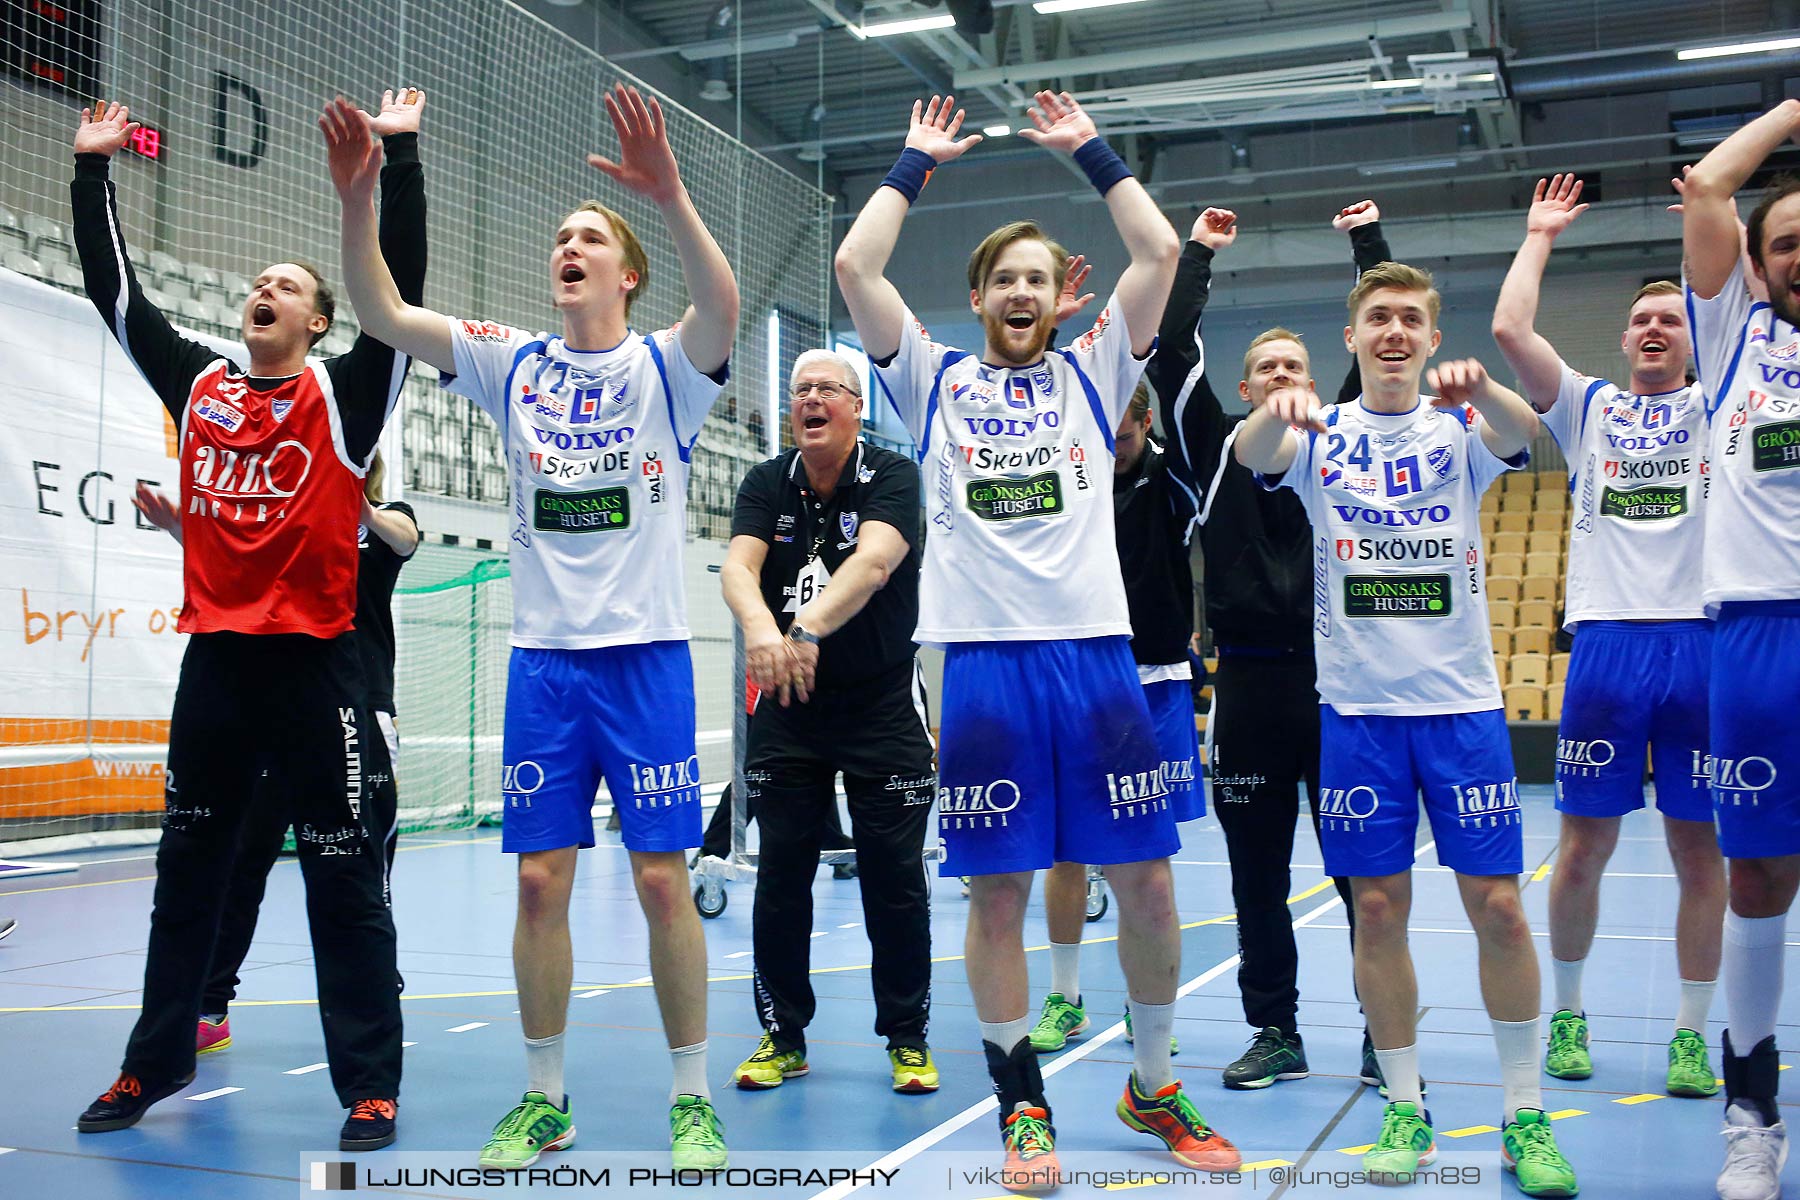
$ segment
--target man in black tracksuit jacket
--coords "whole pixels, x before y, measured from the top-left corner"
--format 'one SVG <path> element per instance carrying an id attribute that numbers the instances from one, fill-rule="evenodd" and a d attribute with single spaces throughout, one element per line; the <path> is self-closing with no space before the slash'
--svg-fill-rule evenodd
<path id="1" fill-rule="evenodd" d="M 1303 507 L 1292 493 L 1265 491 L 1229 451 L 1243 416 L 1227 415 L 1205 376 L 1204 351 L 1196 329 L 1193 363 L 1181 394 L 1163 407 L 1173 473 L 1194 479 L 1204 566 L 1206 617 L 1219 655 L 1207 732 L 1213 808 L 1226 835 L 1241 954 L 1238 980 L 1247 1022 L 1258 1031 L 1246 1053 L 1223 1072 L 1226 1087 L 1258 1088 L 1308 1071 L 1297 1024 L 1297 952 L 1288 904 L 1299 785 L 1303 780 L 1317 833 L 1319 714 L 1311 624 L 1313 605 L 1312 534 Z M 1278 378 L 1305 383 L 1311 371 L 1304 346 L 1285 331 L 1269 331 L 1253 341 L 1238 392 L 1253 407 Z M 1351 237 L 1357 273 L 1391 258 L 1372 201 L 1345 208 L 1332 223 Z M 1197 321 L 1209 287 L 1213 249 L 1191 240 L 1184 249 L 1169 310 L 1187 305 Z M 1362 389 L 1354 360 L 1337 402 L 1353 401 Z M 1333 880 L 1352 920 L 1347 879 Z M 1365 1036 L 1364 1082 L 1379 1083 L 1372 1071 Z"/>

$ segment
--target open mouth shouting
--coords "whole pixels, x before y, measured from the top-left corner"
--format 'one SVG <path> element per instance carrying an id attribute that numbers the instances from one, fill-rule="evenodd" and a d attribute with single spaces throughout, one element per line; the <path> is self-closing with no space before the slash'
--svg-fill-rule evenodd
<path id="1" fill-rule="evenodd" d="M 1014 309 L 1005 315 L 1003 322 L 1008 329 L 1014 331 L 1029 331 L 1036 327 L 1037 317 L 1034 311 L 1027 309 Z"/>
<path id="2" fill-rule="evenodd" d="M 565 285 L 572 285 L 582 281 L 586 278 L 584 269 L 578 264 L 574 262 L 566 262 L 559 270 L 558 276 L 559 282 Z"/>
<path id="3" fill-rule="evenodd" d="M 259 302 L 253 306 L 251 313 L 251 322 L 253 327 L 257 329 L 266 329 L 275 323 L 277 315 L 273 305 L 267 302 Z"/>

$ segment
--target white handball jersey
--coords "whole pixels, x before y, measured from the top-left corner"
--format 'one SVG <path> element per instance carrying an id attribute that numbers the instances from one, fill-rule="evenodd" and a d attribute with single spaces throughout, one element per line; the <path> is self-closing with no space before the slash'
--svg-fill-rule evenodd
<path id="1" fill-rule="evenodd" d="M 1605 381 L 1580 374 L 1564 364 L 1557 402 L 1540 417 L 1569 462 L 1572 494 L 1565 625 L 1573 631 L 1585 620 L 1667 620 L 1703 618 L 1701 580 L 1705 507 L 1710 483 L 1706 454 L 1707 421 L 1701 388 L 1698 384 L 1665 394 L 1638 396 Z"/>
<path id="2" fill-rule="evenodd" d="M 515 647 L 575 649 L 688 638 L 682 563 L 686 532 L 685 501 L 691 448 L 727 374 L 707 377 L 688 360 L 673 329 L 630 335 L 616 347 L 594 352 L 573 350 L 559 337 L 524 332 L 490 322 L 450 319 L 456 370 L 442 385 L 475 401 L 499 426 L 510 479 L 511 565 Z"/>
<path id="3" fill-rule="evenodd" d="M 1479 515 L 1480 496 L 1499 474 L 1528 462 L 1527 451 L 1502 461 L 1480 439 L 1480 417 L 1472 408 L 1438 409 L 1425 398 L 1406 414 L 1371 413 L 1360 400 L 1327 409 L 1325 434 L 1290 429 L 1297 459 L 1278 482 L 1262 477 L 1263 486 L 1293 488 L 1306 508 L 1314 534 L 1314 627 L 1319 697 L 1342 715 L 1437 715 L 1500 709 L 1501 695 L 1492 655 Z"/>
<path id="4" fill-rule="evenodd" d="M 1709 461 L 1715 484 L 1707 505 L 1704 559 L 1704 601 L 1709 616 L 1724 602 L 1800 598 L 1800 329 L 1777 316 L 1767 303 L 1753 302 L 1747 290 L 1740 262 L 1717 296 L 1710 301 L 1686 291 L 1687 309 L 1711 424 Z"/>
<path id="5" fill-rule="evenodd" d="M 1146 363 L 1135 356 L 1114 294 L 1092 329 L 1028 367 L 987 366 L 975 355 L 935 343 L 909 310 L 900 347 L 888 364 L 875 366 L 876 383 L 901 417 L 917 445 L 928 519 L 916 640 L 931 645 L 974 641 L 1074 639 L 1132 634 L 1114 535 L 1112 489 L 1114 432 Z"/>

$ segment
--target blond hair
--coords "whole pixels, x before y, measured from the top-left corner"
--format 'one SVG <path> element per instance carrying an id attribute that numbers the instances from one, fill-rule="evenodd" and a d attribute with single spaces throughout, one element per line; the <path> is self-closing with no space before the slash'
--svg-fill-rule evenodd
<path id="1" fill-rule="evenodd" d="M 1348 295 L 1348 309 L 1353 323 L 1363 301 L 1372 293 L 1381 290 L 1414 291 L 1426 293 L 1426 307 L 1431 323 L 1435 327 L 1441 308 L 1441 297 L 1435 288 L 1433 278 L 1428 271 L 1402 263 L 1387 261 L 1362 272 Z"/>
<path id="2" fill-rule="evenodd" d="M 1244 354 L 1242 380 L 1247 381 L 1252 369 L 1256 351 L 1265 344 L 1277 340 L 1289 340 L 1300 346 L 1304 355 L 1308 353 L 1302 336 L 1298 333 L 1282 327 L 1274 327 L 1259 334 L 1251 341 Z"/>
<path id="3" fill-rule="evenodd" d="M 638 278 L 636 286 L 626 292 L 624 299 L 627 319 L 634 301 L 648 288 L 649 272 L 647 257 L 632 228 L 622 215 L 597 201 L 589 200 L 578 205 L 568 216 L 590 211 L 606 218 L 619 242 L 626 268 L 636 272 Z"/>
<path id="4" fill-rule="evenodd" d="M 1070 256 L 1066 249 L 1048 237 L 1034 221 L 1024 220 L 1011 222 L 996 229 L 984 238 L 971 254 L 968 264 L 968 278 L 971 291 L 980 292 L 1002 251 L 1014 242 L 1028 239 L 1041 241 L 1051 254 L 1054 265 L 1053 289 L 1060 293 L 1066 274 Z"/>
<path id="5" fill-rule="evenodd" d="M 1668 295 L 1682 296 L 1682 287 L 1677 283 L 1667 280 L 1655 280 L 1646 284 L 1635 293 L 1628 307 L 1627 313 L 1628 317 L 1639 301 L 1648 297 Z"/>

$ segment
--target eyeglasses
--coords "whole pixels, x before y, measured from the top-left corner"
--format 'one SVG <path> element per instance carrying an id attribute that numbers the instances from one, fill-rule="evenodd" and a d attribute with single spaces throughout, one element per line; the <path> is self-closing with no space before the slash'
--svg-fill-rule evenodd
<path id="1" fill-rule="evenodd" d="M 815 392 L 820 400 L 829 402 L 847 394 L 857 394 L 843 385 L 831 382 L 795 384 L 791 392 L 791 397 L 795 402 L 803 400 L 811 393 Z"/>

